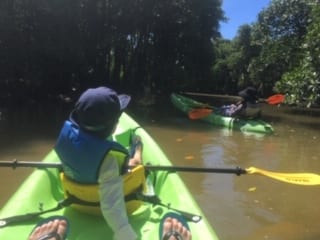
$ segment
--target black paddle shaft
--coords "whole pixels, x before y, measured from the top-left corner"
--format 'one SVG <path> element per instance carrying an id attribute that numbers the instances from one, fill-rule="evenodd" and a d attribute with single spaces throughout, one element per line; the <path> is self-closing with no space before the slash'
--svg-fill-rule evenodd
<path id="1" fill-rule="evenodd" d="M 233 168 L 207 168 L 197 167 L 175 166 L 171 166 L 151 165 L 146 165 L 144 166 L 146 170 L 155 171 L 159 171 L 180 172 L 184 172 L 217 173 L 229 173 L 238 175 L 245 174 L 248 172 L 246 170 L 239 167 Z M 56 168 L 60 169 L 62 168 L 62 164 L 58 162 L 48 162 L 26 161 L 20 161 L 15 160 L 11 161 L 0 161 L 0 167 L 11 167 L 15 169 L 15 168 L 20 167 L 32 167 L 41 169 L 46 168 Z"/>
<path id="2" fill-rule="evenodd" d="M 46 162 L 28 161 L 19 161 L 15 159 L 16 160 L 8 161 L 0 161 L 0 167 L 11 167 L 14 169 L 20 167 L 30 167 L 42 169 L 45 168 L 56 168 L 60 169 L 62 168 L 62 164 L 58 162 Z"/>
<path id="3" fill-rule="evenodd" d="M 233 168 L 208 168 L 194 167 L 174 166 L 161 166 L 151 165 L 147 165 L 146 164 L 145 169 L 153 171 L 155 170 L 160 171 L 168 171 L 179 172 L 177 171 L 186 172 L 193 172 L 212 173 L 229 173 L 238 175 L 245 174 L 248 172 L 246 170 L 239 167 Z"/>

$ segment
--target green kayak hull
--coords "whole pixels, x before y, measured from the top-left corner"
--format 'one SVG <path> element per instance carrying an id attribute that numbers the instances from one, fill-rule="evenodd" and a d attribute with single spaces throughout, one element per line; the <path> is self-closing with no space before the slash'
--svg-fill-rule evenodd
<path id="1" fill-rule="evenodd" d="M 166 206 L 153 205 L 149 203 L 145 203 L 129 217 L 130 222 L 141 240 L 159 240 L 159 224 L 164 214 L 175 209 L 202 216 L 201 222 L 188 222 L 194 239 L 218 240 L 217 236 L 202 211 L 178 174 L 174 172 L 170 172 L 161 170 L 163 171 L 151 171 L 152 175 L 156 194 L 161 200 L 164 203 L 173 209 L 170 209 Z M 59 176 L 58 169 L 52 168 L 50 169 L 35 169 L 29 177 L 28 177 L 0 211 L 0 219 L 27 214 L 28 213 L 39 212 L 40 205 L 44 211 L 55 207 L 59 201 L 64 198 Z M 55 211 L 40 215 L 40 217 L 30 219 L 16 218 L 17 221 L 6 226 L 0 226 L 0 240 L 26 239 L 36 224 L 42 219 L 50 216 L 57 215 L 65 216 L 69 219 L 70 225 L 69 240 L 99 240 L 112 239 L 113 234 L 104 220 L 102 216 L 98 216 L 82 213 L 70 207 L 66 207 Z M 144 143 L 143 154 L 143 159 L 145 164 L 173 166 L 172 164 L 150 135 L 142 128 L 127 114 L 123 113 L 121 117 L 116 131 L 113 138 L 128 147 L 131 130 L 137 128 L 136 133 L 141 136 Z M 45 158 L 42 162 L 61 162 L 53 149 Z"/>
<path id="2" fill-rule="evenodd" d="M 201 120 L 209 123 L 227 128 L 231 130 L 239 130 L 243 132 L 253 132 L 257 133 L 270 134 L 274 132 L 273 127 L 269 124 L 261 120 L 249 119 L 240 119 L 231 117 L 227 117 L 219 114 L 214 113 L 214 112 L 205 117 L 201 118 Z M 170 97 L 172 102 L 175 107 L 184 113 L 187 114 L 192 110 L 198 107 L 204 106 L 205 104 L 188 97 L 178 94 L 172 93 Z"/>

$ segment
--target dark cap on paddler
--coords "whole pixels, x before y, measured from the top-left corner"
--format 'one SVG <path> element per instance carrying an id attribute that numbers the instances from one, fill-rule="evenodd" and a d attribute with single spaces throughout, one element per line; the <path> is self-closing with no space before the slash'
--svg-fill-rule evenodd
<path id="1" fill-rule="evenodd" d="M 238 95 L 242 97 L 246 101 L 252 101 L 252 102 L 257 100 L 258 98 L 258 93 L 256 89 L 257 88 L 252 87 L 248 87 L 238 93 Z"/>
<path id="2" fill-rule="evenodd" d="M 127 106 L 130 101 L 130 96 L 122 94 L 123 95 L 118 95 L 114 90 L 106 87 L 99 87 L 97 88 L 91 88 L 87 90 L 82 94 L 78 100 L 75 105 L 75 109 L 71 112 L 70 116 L 70 120 L 77 123 L 80 127 L 87 130 L 96 132 L 105 130 L 111 127 L 117 120 L 120 116 L 122 112 Z"/>

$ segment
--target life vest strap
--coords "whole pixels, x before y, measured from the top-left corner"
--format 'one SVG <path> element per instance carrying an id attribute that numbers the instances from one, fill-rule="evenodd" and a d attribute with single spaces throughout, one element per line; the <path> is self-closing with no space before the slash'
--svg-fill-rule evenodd
<path id="1" fill-rule="evenodd" d="M 100 203 L 98 202 L 92 202 L 84 200 L 83 200 L 79 198 L 74 195 L 73 195 L 68 192 L 65 194 L 67 194 L 67 198 L 71 203 L 69 205 L 73 204 L 77 204 L 85 206 L 100 206 Z"/>
<path id="2" fill-rule="evenodd" d="M 160 203 L 161 201 L 158 196 L 155 195 L 151 196 L 144 195 L 141 191 L 137 191 L 125 196 L 125 200 L 126 202 L 136 200 L 138 200 L 156 205 Z M 92 202 L 84 200 L 81 199 L 67 192 L 67 199 L 66 197 L 63 201 L 63 207 L 71 206 L 69 205 L 73 204 L 77 204 L 85 206 L 100 206 L 100 202 Z"/>
<path id="3" fill-rule="evenodd" d="M 100 206 L 100 202 L 92 202 L 84 200 L 79 198 L 74 195 L 73 195 L 68 192 L 67 193 L 67 200 L 68 204 L 64 206 L 68 206 L 72 204 L 77 204 L 87 206 Z M 138 192 L 132 193 L 124 197 L 126 202 L 134 200 L 140 200 L 144 201 L 138 196 L 142 194 L 141 193 Z"/>
<path id="4" fill-rule="evenodd" d="M 125 201 L 128 201 L 137 200 L 153 204 L 154 205 L 156 205 L 160 203 L 161 201 L 159 197 L 155 195 L 150 196 L 142 194 L 142 192 L 138 191 L 133 193 L 132 193 L 126 196 L 125 197 Z"/>

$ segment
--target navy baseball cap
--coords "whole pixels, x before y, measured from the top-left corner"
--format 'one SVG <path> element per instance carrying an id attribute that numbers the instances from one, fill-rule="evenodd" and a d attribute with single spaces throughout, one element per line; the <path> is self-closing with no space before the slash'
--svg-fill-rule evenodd
<path id="1" fill-rule="evenodd" d="M 96 88 L 91 88 L 85 91 L 80 97 L 76 103 L 73 111 L 71 112 L 70 117 L 70 121 L 77 123 L 80 127 L 90 131 L 103 131 L 109 128 L 113 125 L 130 102 L 131 98 L 130 96 L 123 94 L 119 95 L 112 89 L 105 87 L 100 87 Z"/>
<path id="2" fill-rule="evenodd" d="M 247 101 L 256 101 L 258 98 L 258 90 L 257 92 L 256 88 L 252 87 L 248 87 L 238 93 L 238 95 L 245 99 Z"/>

